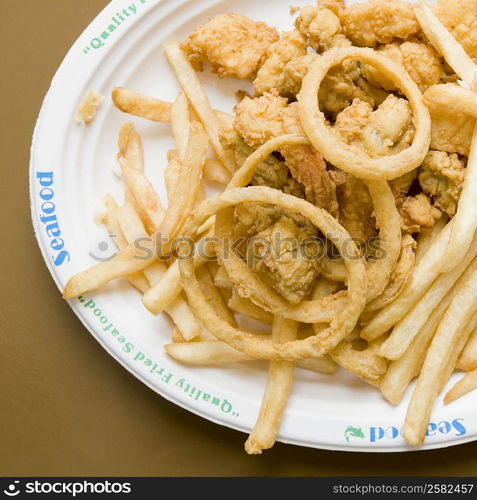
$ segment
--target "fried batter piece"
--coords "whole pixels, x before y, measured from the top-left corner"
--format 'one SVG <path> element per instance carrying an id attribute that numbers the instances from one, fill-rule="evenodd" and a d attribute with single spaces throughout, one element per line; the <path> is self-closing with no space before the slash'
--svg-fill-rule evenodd
<path id="1" fill-rule="evenodd" d="M 396 42 L 378 47 L 377 50 L 383 55 L 402 65 L 423 92 L 432 86 L 438 84 L 443 76 L 442 64 L 437 54 L 431 45 L 422 42 L 412 41 L 407 41 L 402 43 Z M 397 90 L 393 82 L 382 76 L 380 72 L 374 68 L 368 65 L 363 65 L 363 75 L 371 84 L 382 87 L 386 90 L 391 91 Z"/>
<path id="2" fill-rule="evenodd" d="M 451 154 L 439 151 L 430 151 L 421 167 L 419 175 L 419 182 L 424 192 L 432 198 L 433 204 L 451 217 L 455 215 L 463 184 L 465 177 L 465 162 L 456 154 Z"/>
<path id="3" fill-rule="evenodd" d="M 411 144 L 415 131 L 412 121 L 412 112 L 408 101 L 390 94 L 375 112 L 368 103 L 355 99 L 351 105 L 338 115 L 334 128 L 348 144 L 362 148 L 372 157 L 379 157 L 394 154 L 406 148 Z"/>
<path id="4" fill-rule="evenodd" d="M 305 36 L 308 41 L 308 45 L 320 53 L 334 47 L 347 47 L 352 44 L 344 35 L 340 20 L 338 16 L 333 11 L 323 7 L 306 6 L 301 9 L 298 17 L 295 22 L 296 29 Z"/>
<path id="5" fill-rule="evenodd" d="M 372 237 L 376 235 L 374 212 L 374 206 L 371 197 L 367 188 L 363 181 L 355 177 L 350 174 L 346 174 L 346 182 L 337 188 L 337 194 L 339 205 L 339 221 L 354 240 L 363 245 Z"/>
<path id="6" fill-rule="evenodd" d="M 425 193 L 421 193 L 414 197 L 405 197 L 397 200 L 397 204 L 402 220 L 402 229 L 404 234 L 413 234 L 419 232 L 424 228 L 432 227 L 435 223 L 442 215 L 441 211 L 432 205 L 430 198 Z"/>
<path id="7" fill-rule="evenodd" d="M 406 40 L 411 36 L 416 34 L 420 31 L 420 27 L 415 16 L 412 4 L 404 1 L 396 0 L 371 0 L 366 2 L 354 4 L 344 10 L 341 19 L 346 36 L 356 45 L 361 46 L 375 47 L 379 43 L 391 43 L 397 39 Z"/>
<path id="8" fill-rule="evenodd" d="M 272 138 L 286 134 L 304 134 L 299 119 L 297 102 L 287 106 L 287 100 L 275 93 L 266 93 L 262 96 L 254 99 L 246 98 L 236 106 L 236 117 L 234 123 L 234 128 L 251 148 L 256 149 Z M 327 170 L 326 165 L 321 155 L 309 146 L 284 146 L 280 151 L 294 178 L 305 187 L 306 198 L 311 202 L 327 210 L 332 214 L 336 214 L 338 209 L 335 190 L 336 186 Z"/>
<path id="9" fill-rule="evenodd" d="M 319 57 L 317 54 L 310 53 L 292 60 L 286 64 L 282 71 L 281 75 L 277 82 L 277 90 L 280 95 L 287 97 L 291 97 L 295 98 L 299 93 L 301 89 L 303 79 L 309 71 L 312 63 Z"/>
<path id="10" fill-rule="evenodd" d="M 301 227 L 290 217 L 284 215 L 263 231 L 258 233 L 256 237 L 249 241 L 247 252 L 247 260 L 250 266 L 254 269 L 264 282 L 270 285 L 292 304 L 298 304 L 309 294 L 315 281 L 321 271 L 320 260 L 320 245 L 312 245 L 300 246 L 300 242 L 308 238 L 316 237 L 316 231 L 307 227 Z"/>
<path id="11" fill-rule="evenodd" d="M 289 62 L 307 54 L 307 46 L 306 37 L 294 30 L 282 34 L 280 40 L 271 45 L 269 52 L 269 56 L 258 71 L 257 76 L 253 83 L 257 94 L 260 95 L 277 87 L 283 71 L 284 66 Z"/>
<path id="12" fill-rule="evenodd" d="M 441 21 L 461 44 L 469 55 L 473 58 L 477 58 L 477 0 L 438 0 L 435 9 L 435 13 Z"/>
<path id="13" fill-rule="evenodd" d="M 239 14 L 222 14 L 216 16 L 208 22 L 195 30 L 181 47 L 186 54 L 196 70 L 202 70 L 202 63 L 209 63 L 214 71 L 221 77 L 231 76 L 241 79 L 252 79 L 269 53 L 270 46 L 280 38 L 277 30 L 262 22 L 255 22 Z"/>

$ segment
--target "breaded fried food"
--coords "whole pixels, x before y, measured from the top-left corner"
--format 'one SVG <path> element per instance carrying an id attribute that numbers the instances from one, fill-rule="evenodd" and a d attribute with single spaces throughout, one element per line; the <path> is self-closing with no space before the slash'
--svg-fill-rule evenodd
<path id="1" fill-rule="evenodd" d="M 438 0 L 435 7 L 435 13 L 441 21 L 464 48 L 467 53 L 473 58 L 477 58 L 477 0 Z"/>
<path id="2" fill-rule="evenodd" d="M 269 56 L 258 71 L 257 76 L 253 83 L 257 94 L 261 95 L 268 91 L 276 88 L 280 79 L 285 65 L 289 62 L 307 54 L 307 46 L 306 37 L 295 30 L 282 33 L 280 40 L 271 45 L 269 52 Z"/>
<path id="3" fill-rule="evenodd" d="M 205 24 L 196 29 L 181 46 L 196 70 L 201 70 L 204 62 L 210 64 L 214 72 L 218 73 L 220 77 L 232 76 L 241 79 L 249 79 L 254 78 L 259 68 L 267 56 L 271 45 L 279 39 L 279 35 L 276 29 L 269 27 L 266 23 L 253 21 L 241 14 L 222 14 L 216 16 Z"/>
<path id="4" fill-rule="evenodd" d="M 443 76 L 443 72 L 442 65 L 437 53 L 431 45 L 426 43 L 415 41 L 407 41 L 402 43 L 396 42 L 378 47 L 377 50 L 383 55 L 402 65 L 423 92 L 424 92 L 430 87 L 438 84 Z M 372 84 L 383 87 L 386 91 L 395 91 L 397 90 L 394 84 L 369 65 L 364 65 L 363 70 L 363 76 Z"/>
<path id="5" fill-rule="evenodd" d="M 286 134 L 304 134 L 298 114 L 298 107 L 296 103 L 288 106 L 288 100 L 274 92 L 253 99 L 246 97 L 236 107 L 236 117 L 234 121 L 234 128 L 251 148 L 256 149 L 271 139 Z M 294 178 L 305 187 L 306 198 L 313 203 L 327 210 L 332 214 L 336 214 L 338 209 L 336 198 L 335 185 L 327 170 L 326 165 L 321 155 L 310 146 L 288 146 L 280 151 Z"/>
<path id="6" fill-rule="evenodd" d="M 295 22 L 296 29 L 306 37 L 309 46 L 319 53 L 334 47 L 346 47 L 351 45 L 350 41 L 345 38 L 339 17 L 332 10 L 322 7 L 304 6 L 300 11 L 300 13 Z"/>
<path id="7" fill-rule="evenodd" d="M 365 244 L 370 238 L 376 235 L 376 231 L 375 226 L 376 222 L 373 215 L 374 207 L 370 194 L 366 186 L 362 180 L 358 179 L 350 174 L 346 174 L 346 179 L 345 183 L 337 187 L 337 194 L 339 205 L 339 221 L 349 233 L 351 237 L 361 244 Z"/>
<path id="8" fill-rule="evenodd" d="M 455 215 L 465 176 L 465 161 L 456 154 L 437 151 L 430 151 L 421 167 L 419 174 L 419 182 L 424 192 L 430 196 L 434 205 L 451 217 Z"/>
<path id="9" fill-rule="evenodd" d="M 338 115 L 335 124 L 335 131 L 340 134 L 347 143 L 365 150 L 372 157 L 379 157 L 394 154 L 408 147 L 412 141 L 415 132 L 412 120 L 412 112 L 408 101 L 390 94 L 375 112 L 368 102 L 355 99 L 352 104 Z"/>
<path id="10" fill-rule="evenodd" d="M 440 210 L 432 205 L 431 200 L 426 194 L 421 193 L 414 197 L 405 197 L 397 200 L 397 204 L 402 220 L 402 230 L 404 234 L 412 234 L 420 232 L 423 228 L 429 228 L 434 226 L 435 222 L 441 218 L 442 214 Z"/>
<path id="11" fill-rule="evenodd" d="M 476 120 L 470 116 L 454 112 L 451 108 L 437 105 L 432 102 L 432 99 L 426 99 L 426 93 L 424 96 L 430 112 L 432 121 L 431 140 L 430 150 L 434 150 L 443 151 L 449 153 L 457 153 L 463 156 L 469 156 L 470 149 Z"/>
<path id="12" fill-rule="evenodd" d="M 420 27 L 415 16 L 412 4 L 404 1 L 396 0 L 369 0 L 371 1 L 351 5 L 344 10 L 341 19 L 346 36 L 356 45 L 361 46 L 374 47 L 379 43 L 387 44 L 397 40 L 406 40 L 411 36 L 416 34 L 420 31 Z"/>

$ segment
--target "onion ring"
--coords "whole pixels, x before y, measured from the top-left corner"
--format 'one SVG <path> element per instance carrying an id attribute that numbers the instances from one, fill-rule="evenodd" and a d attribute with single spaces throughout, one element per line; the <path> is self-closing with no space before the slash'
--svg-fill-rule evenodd
<path id="1" fill-rule="evenodd" d="M 333 165 L 361 179 L 392 180 L 420 166 L 428 152 L 431 139 L 431 119 L 421 92 L 416 84 L 402 66 L 371 49 L 365 48 L 330 49 L 313 63 L 309 72 L 304 79 L 302 87 L 298 97 L 300 119 L 306 135 L 314 147 Z M 348 58 L 356 59 L 372 66 L 382 72 L 384 76 L 392 80 L 408 99 L 413 112 L 416 131 L 412 146 L 395 155 L 376 159 L 371 158 L 362 151 L 343 142 L 330 128 L 326 123 L 325 115 L 319 110 L 318 91 L 321 83 L 330 69 Z"/>
<path id="2" fill-rule="evenodd" d="M 329 327 L 320 334 L 301 340 L 290 341 L 283 344 L 260 338 L 249 332 L 235 328 L 219 318 L 203 296 L 195 272 L 191 249 L 194 243 L 192 238 L 200 225 L 209 217 L 235 205 L 246 202 L 255 202 L 276 205 L 293 212 L 298 212 L 305 216 L 333 242 L 339 251 L 343 251 L 343 246 L 350 238 L 348 233 L 325 211 L 303 200 L 267 187 L 250 187 L 229 190 L 206 201 L 195 211 L 186 227 L 183 237 L 189 240 L 180 244 L 181 258 L 179 264 L 184 287 L 192 309 L 199 319 L 205 324 L 214 336 L 238 350 L 258 359 L 268 359 L 295 360 L 322 356 L 331 350 L 353 330 L 366 303 L 366 282 L 367 278 L 365 264 L 359 256 L 359 252 L 354 244 L 354 252 L 349 248 L 343 259 L 348 272 L 348 288 L 345 306 L 340 314 L 332 319 Z M 286 303 L 286 309 L 280 312 L 282 317 L 290 317 L 294 307 Z"/>

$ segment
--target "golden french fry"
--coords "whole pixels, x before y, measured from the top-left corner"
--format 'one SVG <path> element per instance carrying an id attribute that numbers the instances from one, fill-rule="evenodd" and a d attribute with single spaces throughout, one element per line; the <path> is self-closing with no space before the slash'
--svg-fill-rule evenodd
<path id="1" fill-rule="evenodd" d="M 235 161 L 231 152 L 224 149 L 219 139 L 219 134 L 221 126 L 221 122 L 210 105 L 208 98 L 201 85 L 196 73 L 187 57 L 182 51 L 178 43 L 169 43 L 164 46 L 165 54 L 175 72 L 183 91 L 187 97 L 190 103 L 206 130 L 214 150 L 220 160 L 227 169 L 232 173 L 236 168 Z"/>
<path id="2" fill-rule="evenodd" d="M 228 306 L 237 313 L 242 314 L 265 324 L 272 325 L 273 319 L 273 315 L 269 312 L 257 306 L 252 302 L 246 298 L 242 298 L 235 289 L 233 289 L 231 298 L 228 303 Z"/>
<path id="3" fill-rule="evenodd" d="M 185 343 L 186 341 L 182 335 L 180 331 L 177 327 L 178 326 L 174 326 L 172 336 L 172 342 L 177 343 Z"/>
<path id="4" fill-rule="evenodd" d="M 475 271 L 459 291 L 451 303 L 438 329 L 429 349 L 408 409 L 403 429 L 403 435 L 410 444 L 417 445 L 421 444 L 425 435 L 434 401 L 443 382 L 441 371 L 446 369 L 452 358 L 453 351 L 462 341 L 466 342 L 470 334 L 467 327 L 470 319 L 477 311 L 477 271 Z"/>
<path id="5" fill-rule="evenodd" d="M 457 365 L 457 369 L 464 371 L 471 371 L 477 369 L 477 329 L 474 329 L 463 351 L 461 356 L 458 361 Z"/>
<path id="6" fill-rule="evenodd" d="M 169 314 L 180 331 L 186 341 L 192 340 L 200 335 L 202 329 L 200 324 L 195 317 L 184 299 L 179 296 L 172 302 L 168 306 L 165 311 Z M 120 227 L 129 245 L 137 241 L 148 236 L 145 228 L 142 223 L 140 218 L 131 205 L 127 204 L 117 210 L 117 214 Z M 157 260 L 145 268 L 143 272 L 149 283 L 149 288 L 159 283 L 167 272 L 167 265 L 163 262 Z"/>
<path id="7" fill-rule="evenodd" d="M 455 39 L 447 29 L 440 21 L 425 1 L 421 0 L 420 5 L 415 7 L 415 13 L 418 21 L 423 31 L 439 53 L 445 58 L 447 62 L 461 78 L 465 82 L 472 88 L 477 74 L 477 66 L 461 45 Z"/>
<path id="8" fill-rule="evenodd" d="M 172 129 L 178 155 L 181 160 L 185 159 L 186 152 L 189 140 L 191 120 L 188 101 L 183 92 L 181 92 L 172 107 L 171 116 Z"/>
<path id="9" fill-rule="evenodd" d="M 466 375 L 462 378 L 449 390 L 444 399 L 444 404 L 447 405 L 469 393 L 477 388 L 477 370 L 473 370 L 465 374 Z"/>
<path id="10" fill-rule="evenodd" d="M 451 221 L 436 239 L 426 255 L 415 268 L 413 273 L 407 285 L 400 295 L 389 305 L 380 311 L 364 328 L 361 333 L 362 338 L 369 340 L 373 340 L 379 337 L 388 331 L 404 317 L 407 313 L 421 298 L 440 274 L 440 267 L 442 255 L 447 247 L 452 229 L 453 221 Z"/>
<path id="11" fill-rule="evenodd" d="M 267 383 L 261 407 L 257 421 L 248 439 L 245 444 L 245 449 L 248 454 L 261 454 L 263 450 L 271 448 L 275 442 L 283 413 L 286 405 L 293 381 L 293 377 L 295 366 L 295 362 L 285 361 L 270 361 Z M 283 318 L 275 317 L 273 321 L 272 337 L 275 342 L 286 342 L 297 338 L 298 323 L 292 320 L 288 320 Z"/>
<path id="12" fill-rule="evenodd" d="M 144 171 L 144 157 L 142 141 L 140 136 L 136 130 L 133 124 L 129 122 L 122 126 L 119 133 L 118 146 L 119 150 L 118 157 L 119 160 L 126 163 L 129 167 L 142 172 Z"/>
<path id="13" fill-rule="evenodd" d="M 112 94 L 112 100 L 114 105 L 123 112 L 158 122 L 171 122 L 171 110 L 172 106 L 170 103 L 141 94 L 125 88 L 118 87 L 113 89 Z"/>
<path id="14" fill-rule="evenodd" d="M 226 185 L 230 182 L 231 178 L 230 172 L 226 169 L 220 161 L 211 158 L 207 158 L 205 162 L 204 169 L 204 177 L 208 180 L 222 185 Z"/>
<path id="15" fill-rule="evenodd" d="M 469 268 L 469 272 L 473 272 L 477 267 L 477 238 L 476 238 L 464 259 L 459 264 L 453 271 L 442 275 L 434 282 L 426 293 L 422 298 L 414 307 L 394 328 L 390 336 L 383 345 L 381 349 L 381 355 L 391 360 L 395 360 L 400 358 L 408 348 L 411 343 L 428 320 L 434 310 L 445 297 L 464 272 Z"/>
<path id="16" fill-rule="evenodd" d="M 122 232 L 119 224 L 117 215 L 118 205 L 112 196 L 109 194 L 104 197 L 104 203 L 106 211 L 103 221 L 114 243 L 119 250 L 121 250 L 128 246 L 128 243 Z M 127 277 L 128 281 L 138 290 L 142 293 L 145 293 L 150 287 L 150 286 L 146 278 L 142 272 L 137 272 Z"/>
<path id="17" fill-rule="evenodd" d="M 423 95 L 427 105 L 443 108 L 448 108 L 449 112 L 467 114 L 477 118 L 477 93 L 454 84 L 441 84 L 430 87 Z"/>
<path id="18" fill-rule="evenodd" d="M 442 216 L 438 221 L 436 221 L 433 227 L 428 229 L 424 229 L 417 237 L 417 247 L 415 253 L 416 266 L 420 261 L 426 254 L 436 240 L 438 236 L 443 230 L 447 224 L 448 220 L 446 217 Z"/>

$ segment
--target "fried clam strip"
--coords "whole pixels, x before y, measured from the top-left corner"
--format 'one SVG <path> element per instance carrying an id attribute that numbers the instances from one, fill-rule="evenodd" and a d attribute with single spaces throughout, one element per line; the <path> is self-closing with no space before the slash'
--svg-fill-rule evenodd
<path id="1" fill-rule="evenodd" d="M 349 274 L 346 306 L 341 313 L 333 317 L 328 328 L 319 336 L 314 336 L 301 340 L 290 341 L 283 344 L 276 343 L 268 339 L 261 339 L 247 331 L 233 328 L 218 317 L 203 296 L 195 274 L 193 252 L 187 242 L 180 246 L 181 256 L 179 264 L 184 287 L 192 308 L 197 316 L 208 328 L 213 335 L 240 351 L 259 359 L 295 360 L 307 358 L 321 357 L 332 349 L 352 331 L 364 307 L 366 298 L 366 288 L 362 286 L 366 281 L 366 271 L 364 263 L 358 258 L 359 250 L 350 245 L 350 236 L 328 213 L 306 201 L 267 187 L 250 187 L 229 190 L 204 202 L 193 214 L 184 232 L 184 237 L 191 238 L 207 218 L 241 203 L 252 202 L 275 205 L 291 212 L 300 213 L 332 240 L 339 252 L 347 243 L 347 252 L 342 255 Z M 311 301 L 294 306 L 285 301 L 279 313 L 283 317 L 307 323 L 316 323 L 316 317 L 321 314 L 322 304 Z M 250 291 L 255 284 L 244 280 L 237 286 Z"/>
<path id="2" fill-rule="evenodd" d="M 477 388 L 477 370 L 474 370 L 467 373 L 449 390 L 444 399 L 444 404 L 448 405 L 449 404 L 458 399 L 471 392 Z"/>
<path id="3" fill-rule="evenodd" d="M 331 49 L 314 62 L 303 82 L 302 88 L 298 96 L 300 119 L 306 135 L 314 147 L 333 165 L 361 179 L 392 180 L 418 167 L 423 161 L 428 152 L 431 138 L 431 118 L 421 92 L 416 84 L 402 66 L 370 49 L 364 48 Z M 412 109 L 416 131 L 413 142 L 410 147 L 395 155 L 379 158 L 371 158 L 363 151 L 342 141 L 327 124 L 326 116 L 319 110 L 318 91 L 321 83 L 330 69 L 334 66 L 350 58 L 366 63 L 379 70 L 382 75 L 392 80 L 408 99 Z"/>
<path id="4" fill-rule="evenodd" d="M 415 337 L 416 337 L 431 315 L 434 310 L 449 292 L 459 278 L 466 270 L 469 266 L 473 270 L 477 269 L 477 237 L 472 244 L 467 254 L 453 271 L 441 275 L 431 286 L 425 294 L 419 301 L 394 328 L 390 336 L 383 345 L 381 351 L 381 355 L 389 359 L 394 360 L 399 359 L 406 351 Z"/>
<path id="5" fill-rule="evenodd" d="M 110 261 L 101 263 L 77 274 L 68 280 L 63 295 L 66 300 L 99 288 L 114 279 L 142 270 L 155 260 L 157 255 L 166 255 L 170 250 L 172 244 L 180 233 L 192 210 L 198 188 L 199 189 L 203 166 L 208 147 L 208 141 L 200 124 L 195 122 L 191 125 L 191 134 L 186 157 L 177 186 L 176 193 L 168 207 L 160 226 L 159 231 L 161 238 L 152 238 L 142 242 L 140 252 L 135 245 L 130 245 L 122 250 Z"/>
<path id="6" fill-rule="evenodd" d="M 165 54 L 175 72 L 182 89 L 207 132 L 212 146 L 217 156 L 226 168 L 232 173 L 237 168 L 231 152 L 224 149 L 220 141 L 219 136 L 221 125 L 220 121 L 216 114 L 210 105 L 208 98 L 203 89 L 200 83 L 196 73 L 188 59 L 181 49 L 179 43 L 169 43 L 164 46 Z"/>
<path id="7" fill-rule="evenodd" d="M 167 354 L 177 361 L 190 365 L 197 366 L 222 366 L 234 363 L 245 362 L 252 362 L 257 360 L 239 351 L 220 341 L 183 342 L 179 340 L 179 343 L 169 344 L 164 346 Z M 320 358 L 301 360 L 296 363 L 296 366 L 305 370 L 323 374 L 333 374 L 336 370 L 336 365 L 328 355 Z"/>
<path id="8" fill-rule="evenodd" d="M 442 255 L 448 244 L 453 222 L 451 221 L 436 239 L 431 247 L 415 268 L 413 273 L 406 287 L 394 301 L 383 309 L 365 327 L 361 332 L 361 337 L 368 341 L 376 339 L 387 332 L 399 322 L 406 314 L 422 297 L 440 274 L 439 266 L 441 261 Z"/>
<path id="9" fill-rule="evenodd" d="M 430 344 L 434 336 L 438 326 L 452 301 L 462 287 L 470 278 L 476 268 L 469 266 L 431 315 L 412 342 L 406 352 L 397 360 L 390 363 L 387 371 L 380 388 L 383 395 L 388 401 L 395 405 L 399 404 L 410 382 L 419 375 L 423 363 Z"/>
<path id="10" fill-rule="evenodd" d="M 119 206 L 112 196 L 109 194 L 104 197 L 105 213 L 101 221 L 106 227 L 110 236 L 118 250 L 121 250 L 128 246 L 128 243 L 122 232 L 118 221 L 117 212 Z M 144 294 L 150 287 L 150 285 L 143 273 L 139 271 L 138 272 L 128 275 L 127 278 L 131 285 Z"/>
<path id="11" fill-rule="evenodd" d="M 120 87 L 116 87 L 112 91 L 111 95 L 113 104 L 121 111 L 128 114 L 144 118 L 152 121 L 163 122 L 171 122 L 171 103 L 135 92 L 129 89 Z"/>
<path id="12" fill-rule="evenodd" d="M 454 84 L 441 84 L 430 87 L 424 94 L 424 98 L 427 105 L 444 108 L 448 107 L 450 113 L 459 113 L 471 115 L 477 118 L 477 93 Z"/>
<path id="13" fill-rule="evenodd" d="M 399 294 L 407 283 L 414 269 L 415 263 L 415 255 L 414 248 L 416 245 L 414 238 L 410 235 L 405 235 L 402 240 L 402 247 L 400 257 L 391 275 L 388 285 L 381 295 L 380 295 L 366 306 L 365 313 L 374 312 L 381 309 L 393 301 Z"/>
<path id="14" fill-rule="evenodd" d="M 461 288 L 451 303 L 443 319 L 440 324 L 429 349 L 408 409 L 403 429 L 403 435 L 408 442 L 413 445 L 420 445 L 424 439 L 432 408 L 439 391 L 445 382 L 451 366 L 455 353 L 460 345 L 464 346 L 471 332 L 467 327 L 470 320 L 477 310 L 477 271 L 473 272 L 469 280 Z"/>
<path id="15" fill-rule="evenodd" d="M 380 245 L 379 250 L 385 258 L 378 258 L 368 263 L 368 279 L 367 300 L 371 301 L 381 294 L 386 287 L 400 254 L 401 246 L 401 221 L 391 189 L 385 181 L 368 181 L 366 184 L 374 203 L 376 218 L 376 224 L 380 231 Z M 284 147 L 308 144 L 307 139 L 299 135 L 282 135 L 272 139 L 259 148 L 247 159 L 239 170 L 234 175 L 227 188 L 229 189 L 246 186 L 252 179 L 258 165 L 274 152 Z M 231 256 L 224 265 L 226 270 L 232 261 L 236 261 L 237 257 Z M 279 304 L 278 294 L 272 292 L 275 298 L 274 303 Z M 275 314 L 279 314 L 277 310 L 268 309 Z M 270 302 L 267 306 L 272 307 Z"/>
<path id="16" fill-rule="evenodd" d="M 441 262 L 441 272 L 448 272 L 457 266 L 468 250 L 477 229 L 477 206 L 474 201 L 477 194 L 477 123 L 474 130 L 471 148 L 468 160 L 465 179 L 456 214 L 454 218 L 455 222 L 450 240 Z M 429 6 L 422 0 L 420 6 L 415 8 L 416 16 L 424 32 L 434 46 L 471 90 L 477 90 L 477 66 L 464 49 L 434 14 Z M 453 101 L 449 101 L 448 105 L 453 105 Z M 451 112 L 455 112 L 452 106 Z"/>
<path id="17" fill-rule="evenodd" d="M 250 435 L 245 444 L 245 449 L 248 454 L 261 454 L 263 450 L 270 449 L 275 443 L 284 410 L 292 387 L 295 365 L 294 361 L 272 360 L 270 362 L 266 386 L 260 410 L 256 423 Z M 297 337 L 298 329 L 298 323 L 292 320 L 287 319 L 275 316 L 273 321 L 272 330 L 272 341 L 278 344 L 295 341 Z"/>
<path id="18" fill-rule="evenodd" d="M 174 301 L 169 304 L 166 311 L 171 317 L 185 340 L 191 340 L 198 337 L 201 332 L 201 326 L 194 316 L 185 300 L 181 297 L 177 297 Z M 117 210 L 117 217 L 120 228 L 129 245 L 141 239 L 146 239 L 148 235 L 138 215 L 131 205 L 127 204 Z M 151 288 L 162 279 L 167 270 L 167 265 L 163 262 L 158 260 L 152 263 L 142 271 Z"/>

